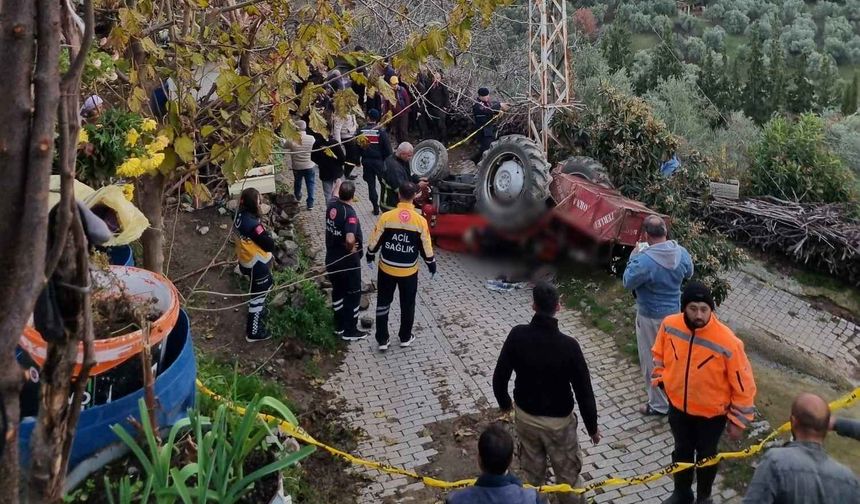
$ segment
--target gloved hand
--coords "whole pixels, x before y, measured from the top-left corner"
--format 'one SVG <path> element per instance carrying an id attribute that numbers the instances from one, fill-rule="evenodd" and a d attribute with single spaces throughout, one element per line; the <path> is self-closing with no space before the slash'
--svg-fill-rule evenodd
<path id="1" fill-rule="evenodd" d="M 370 271 L 373 272 L 375 269 L 375 263 L 373 262 L 367 262 L 367 266 Z"/>

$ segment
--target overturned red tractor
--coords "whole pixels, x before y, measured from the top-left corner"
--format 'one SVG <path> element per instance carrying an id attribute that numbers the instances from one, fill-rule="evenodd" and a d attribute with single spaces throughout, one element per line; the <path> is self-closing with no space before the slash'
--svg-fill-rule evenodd
<path id="1" fill-rule="evenodd" d="M 607 262 L 613 257 L 623 255 L 643 239 L 642 224 L 647 215 L 660 215 L 639 202 L 623 197 L 612 185 L 603 166 L 591 157 L 571 157 L 552 168 L 537 144 L 521 134 L 499 138 L 484 154 L 475 173 L 448 175 L 447 150 L 438 142 L 430 140 L 417 144 L 411 164 L 412 174 L 429 180 L 431 189 L 419 203 L 430 224 L 434 241 L 442 248 L 459 251 L 492 253 L 498 248 L 516 247 L 544 260 L 571 257 L 580 261 Z"/>

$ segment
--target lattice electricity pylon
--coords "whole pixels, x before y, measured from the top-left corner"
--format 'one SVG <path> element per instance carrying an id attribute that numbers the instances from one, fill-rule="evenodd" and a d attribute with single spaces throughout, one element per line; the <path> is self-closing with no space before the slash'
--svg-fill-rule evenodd
<path id="1" fill-rule="evenodd" d="M 551 144 L 557 141 L 551 130 L 550 122 L 557 109 L 578 108 L 582 105 L 574 100 L 573 95 L 572 57 L 568 42 L 568 20 L 565 0 L 529 0 L 529 56 L 530 84 L 529 133 L 531 138 L 541 144 L 546 155 Z"/>

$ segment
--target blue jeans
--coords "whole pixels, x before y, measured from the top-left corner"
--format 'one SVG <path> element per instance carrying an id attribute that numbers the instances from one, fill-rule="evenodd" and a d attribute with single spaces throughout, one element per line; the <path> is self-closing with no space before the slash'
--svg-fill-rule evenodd
<path id="1" fill-rule="evenodd" d="M 307 207 L 312 208 L 314 201 L 315 179 L 315 174 L 316 170 L 314 168 L 299 170 L 293 170 L 294 178 L 294 195 L 298 203 L 301 202 L 302 188 L 302 181 L 304 180 L 308 192 L 307 203 Z"/>

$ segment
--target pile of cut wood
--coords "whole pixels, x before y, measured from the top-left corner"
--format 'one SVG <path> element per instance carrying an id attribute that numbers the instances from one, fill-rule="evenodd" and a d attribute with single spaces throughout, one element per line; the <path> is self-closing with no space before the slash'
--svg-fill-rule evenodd
<path id="1" fill-rule="evenodd" d="M 842 278 L 860 287 L 860 223 L 853 214 L 850 206 L 837 204 L 801 204 L 768 197 L 759 199 L 736 200 L 716 199 L 704 208 L 704 215 L 711 229 L 723 232 L 737 242 L 758 248 L 765 251 L 784 254 L 801 264 Z"/>

